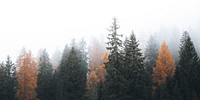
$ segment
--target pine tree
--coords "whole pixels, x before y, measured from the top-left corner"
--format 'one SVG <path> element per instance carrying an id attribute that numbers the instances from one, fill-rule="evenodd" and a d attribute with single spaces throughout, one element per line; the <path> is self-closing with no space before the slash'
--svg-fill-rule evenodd
<path id="1" fill-rule="evenodd" d="M 53 89 L 52 82 L 52 78 L 53 72 L 52 65 L 49 58 L 48 53 L 47 54 L 46 49 L 44 49 L 41 54 L 39 58 L 39 68 L 38 72 L 39 70 L 37 81 L 37 94 L 39 99 L 42 100 L 54 100 L 54 98 L 52 98 L 53 94 L 53 92 L 52 87 Z"/>
<path id="2" fill-rule="evenodd" d="M 155 37 L 151 35 L 148 41 L 148 42 L 145 52 L 145 65 L 149 74 L 152 74 L 153 67 L 157 66 L 156 65 L 157 56 L 158 56 L 159 45 L 155 39 Z"/>
<path id="3" fill-rule="evenodd" d="M 18 79 L 18 83 L 17 94 L 16 94 L 19 100 L 36 100 L 36 95 L 37 79 L 37 73 L 38 73 L 37 69 L 37 65 L 36 61 L 32 56 L 30 50 L 28 53 L 24 50 L 23 50 L 21 55 L 19 57 L 17 61 L 17 65 L 19 68 L 19 69 L 16 74 L 16 75 Z"/>
<path id="4" fill-rule="evenodd" d="M 117 23 L 117 19 L 115 18 L 113 18 L 113 21 L 112 26 L 109 27 L 112 28 L 108 30 L 111 32 L 108 36 L 107 50 L 109 50 L 110 54 L 108 58 L 108 62 L 105 65 L 106 71 L 107 71 L 105 83 L 105 88 L 104 86 L 105 92 L 104 99 L 109 100 L 120 100 L 124 99 L 124 95 L 125 97 L 123 90 L 124 92 L 124 84 L 123 84 L 125 80 L 123 74 L 122 76 L 123 65 L 122 60 L 123 62 L 123 57 L 121 53 L 122 45 L 122 40 L 121 42 L 120 37 L 122 37 L 122 35 L 119 35 L 117 32 L 117 31 L 119 28 L 118 24 Z"/>
<path id="5" fill-rule="evenodd" d="M 65 99 L 74 100 L 80 100 L 84 99 L 86 83 L 86 75 L 85 70 L 81 62 L 83 62 L 82 59 L 77 55 L 80 55 L 74 47 L 73 46 L 69 54 L 67 61 L 63 63 L 60 64 L 62 64 L 60 68 L 60 74 L 61 82 L 62 88 L 61 93 L 62 99 L 60 100 L 67 100 Z"/>
<path id="6" fill-rule="evenodd" d="M 6 74 L 5 67 L 3 63 L 1 63 L 0 66 L 0 97 L 2 100 L 6 100 L 7 98 L 6 93 L 7 95 L 6 90 L 7 86 L 6 88 L 7 81 Z"/>
<path id="7" fill-rule="evenodd" d="M 8 93 L 7 94 L 7 99 L 11 100 L 15 100 L 16 98 L 15 93 L 16 95 L 17 84 L 16 69 L 16 68 L 15 64 L 11 61 L 10 56 L 7 56 L 7 58 L 5 66 L 7 75 L 7 79 L 8 83 L 7 84 L 7 88 L 6 88 Z"/>
<path id="8" fill-rule="evenodd" d="M 53 83 L 54 89 L 53 87 L 54 93 L 54 98 L 57 100 L 63 100 L 64 99 L 62 93 L 63 86 L 62 84 L 62 80 L 61 69 L 62 71 L 63 67 L 67 67 L 66 66 L 68 59 L 70 51 L 70 46 L 69 48 L 68 44 L 66 44 L 63 52 L 59 67 L 56 69 L 53 75 Z M 75 43 L 74 44 L 75 46 Z"/>
<path id="9" fill-rule="evenodd" d="M 178 83 L 179 88 L 181 92 L 181 94 L 184 99 L 185 100 L 192 99 L 190 100 L 195 100 L 200 99 L 200 93 L 199 95 L 200 90 L 199 83 L 200 83 L 199 78 L 199 73 L 200 63 L 199 58 L 196 52 L 193 42 L 192 42 L 188 32 L 186 31 L 185 31 L 182 36 L 181 41 L 179 55 L 180 56 L 179 67 L 177 67 L 177 69 L 175 77 Z M 194 98 L 195 97 L 197 98 Z"/>
<path id="10" fill-rule="evenodd" d="M 143 64 L 143 60 L 144 58 L 142 56 L 141 49 L 138 48 L 139 44 L 137 41 L 135 36 L 133 32 L 132 33 L 128 39 L 127 37 L 124 43 L 124 71 L 125 79 L 127 80 L 127 84 L 126 89 L 127 94 L 126 94 L 128 98 L 127 99 L 131 100 L 135 99 L 139 100 L 140 99 L 149 99 L 148 93 L 149 95 L 148 88 L 149 86 L 145 83 L 147 83 L 147 75 Z"/>
<path id="11" fill-rule="evenodd" d="M 7 56 L 6 64 L 2 63 L 0 69 L 0 96 L 1 100 L 15 100 L 16 98 L 15 94 L 16 94 L 17 83 L 16 72 L 16 67 L 12 61 L 11 60 L 9 56 Z"/>

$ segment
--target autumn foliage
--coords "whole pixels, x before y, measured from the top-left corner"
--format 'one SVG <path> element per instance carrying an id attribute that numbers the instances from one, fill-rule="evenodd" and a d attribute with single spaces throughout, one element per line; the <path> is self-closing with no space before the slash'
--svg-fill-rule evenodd
<path id="1" fill-rule="evenodd" d="M 161 47 L 159 52 L 157 61 L 156 63 L 156 67 L 153 68 L 153 80 L 154 84 L 159 86 L 165 83 L 166 82 L 166 78 L 169 77 L 173 78 L 171 77 L 173 77 L 175 73 L 175 69 L 174 60 L 172 55 L 166 43 L 164 41 Z"/>
<path id="2" fill-rule="evenodd" d="M 17 96 L 19 100 L 35 100 L 36 98 L 36 92 L 35 90 L 37 86 L 37 64 L 35 60 L 32 56 L 30 52 L 26 53 L 28 52 L 23 52 L 23 53 L 18 59 L 17 64 L 19 68 L 19 69 L 16 75 L 17 75 L 18 79 L 18 81 Z"/>

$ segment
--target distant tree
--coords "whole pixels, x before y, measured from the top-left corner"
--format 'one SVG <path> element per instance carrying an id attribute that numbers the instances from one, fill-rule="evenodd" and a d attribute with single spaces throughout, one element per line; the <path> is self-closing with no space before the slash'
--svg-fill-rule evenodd
<path id="1" fill-rule="evenodd" d="M 148 72 L 150 73 L 148 74 L 152 74 L 153 67 L 157 66 L 156 65 L 157 56 L 158 56 L 159 45 L 154 36 L 151 35 L 148 41 L 147 48 L 146 46 L 145 53 L 145 62 L 144 62 Z"/>
<path id="2" fill-rule="evenodd" d="M 127 82 L 126 87 L 126 93 L 127 97 L 126 100 L 132 100 L 134 99 L 138 100 L 145 99 L 149 99 L 149 96 L 150 92 L 148 88 L 150 88 L 151 87 L 146 84 L 148 84 L 147 79 L 147 74 L 145 70 L 143 61 L 144 59 L 141 52 L 141 49 L 138 48 L 139 44 L 133 32 L 132 32 L 129 38 L 126 38 L 126 39 L 124 43 L 124 53 L 125 51 L 124 58 L 124 73 L 123 73 Z"/>
<path id="3" fill-rule="evenodd" d="M 181 39 L 180 49 L 179 54 L 180 58 L 179 65 L 176 72 L 175 77 L 177 81 L 179 88 L 181 92 L 180 96 L 181 95 L 184 99 L 185 100 L 189 100 L 187 99 L 194 100 L 199 100 L 200 98 L 200 89 L 199 85 L 200 83 L 199 79 L 200 71 L 199 72 L 200 66 L 200 61 L 195 49 L 193 42 L 192 42 L 188 32 L 186 31 L 185 31 Z"/>
<path id="4" fill-rule="evenodd" d="M 28 52 L 27 52 L 24 50 L 23 50 L 17 61 L 17 65 L 19 68 L 19 69 L 16 74 L 16 75 L 18 79 L 18 85 L 17 92 L 17 96 L 19 100 L 36 100 L 36 95 L 37 79 L 37 73 L 38 73 L 37 69 L 37 65 L 36 61 L 32 56 L 30 51 Z"/>
<path id="5" fill-rule="evenodd" d="M 61 51 L 57 48 L 54 53 L 51 59 L 53 69 L 55 70 L 59 67 L 62 55 Z"/>
<path id="6" fill-rule="evenodd" d="M 166 81 L 167 77 L 173 78 L 171 77 L 173 77 L 175 73 L 175 69 L 176 69 L 174 64 L 174 60 L 172 55 L 169 49 L 168 48 L 167 44 L 164 41 L 159 51 L 158 57 L 156 65 L 157 66 L 153 68 L 153 80 L 154 86 L 159 86 L 163 85 Z"/>
<path id="7" fill-rule="evenodd" d="M 95 71 L 90 72 L 87 80 L 87 91 L 86 95 L 88 100 L 97 100 L 99 94 L 98 93 L 99 85 L 101 84 L 100 81 L 103 82 L 105 79 L 106 71 L 104 63 L 107 61 L 108 57 L 108 52 L 106 52 L 103 56 L 101 63 L 101 65 L 95 69 Z"/>
<path id="8" fill-rule="evenodd" d="M 52 98 L 53 94 L 53 90 L 52 89 L 53 87 L 52 84 L 53 86 L 52 82 L 53 80 L 52 79 L 53 73 L 52 64 L 51 64 L 49 56 L 47 52 L 46 53 L 46 49 L 44 49 L 40 55 L 39 60 L 39 66 L 37 82 L 37 97 L 41 100 L 54 100 L 54 98 Z"/>
<path id="9" fill-rule="evenodd" d="M 124 83 L 125 79 L 123 75 L 122 76 L 123 66 L 123 55 L 121 54 L 122 44 L 122 40 L 119 38 L 123 36 L 117 33 L 117 31 L 119 28 L 118 24 L 117 23 L 117 19 L 115 18 L 113 18 L 113 22 L 111 26 L 110 27 L 109 31 L 112 33 L 108 34 L 108 40 L 106 49 L 109 50 L 110 54 L 109 53 L 108 61 L 105 65 L 106 71 L 107 72 L 106 77 L 104 84 L 105 84 L 104 91 L 104 99 L 107 100 L 124 100 L 125 95 L 123 91 L 124 91 Z"/>
<path id="10" fill-rule="evenodd" d="M 95 71 L 100 82 L 101 80 L 102 82 L 105 81 L 106 71 L 105 64 L 108 60 L 109 53 L 110 52 L 106 51 L 102 58 L 102 63 Z"/>
<path id="11" fill-rule="evenodd" d="M 102 62 L 101 59 L 104 52 L 103 46 L 100 44 L 99 40 L 95 39 L 90 44 L 88 48 L 89 58 L 89 71 L 95 71 L 98 66 L 100 66 Z"/>

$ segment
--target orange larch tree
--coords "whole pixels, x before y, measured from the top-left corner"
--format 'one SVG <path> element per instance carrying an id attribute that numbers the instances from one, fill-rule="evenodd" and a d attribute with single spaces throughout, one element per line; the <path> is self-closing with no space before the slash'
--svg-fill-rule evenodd
<path id="1" fill-rule="evenodd" d="M 17 66 L 19 70 L 17 71 L 16 75 L 18 78 L 18 83 L 17 94 L 16 94 L 19 100 L 36 100 L 36 95 L 37 79 L 37 65 L 36 60 L 32 57 L 31 52 L 29 52 L 23 51 L 21 55 L 19 57 L 17 61 Z"/>
<path id="2" fill-rule="evenodd" d="M 104 81 L 105 77 L 106 71 L 104 63 L 107 61 L 109 53 L 108 55 L 108 52 L 107 52 L 103 55 L 101 63 L 102 64 L 98 67 L 94 69 L 96 70 L 90 72 L 88 77 L 87 84 L 87 94 L 86 94 L 88 98 L 88 100 L 97 100 L 98 94 L 97 95 L 98 86 L 100 82 L 100 81 Z"/>
<path id="3" fill-rule="evenodd" d="M 154 85 L 157 86 L 163 85 L 166 81 L 167 77 L 173 78 L 171 77 L 173 77 L 175 73 L 175 69 L 176 69 L 174 64 L 174 60 L 172 55 L 166 43 L 164 41 L 159 51 L 158 58 L 156 63 L 156 67 L 153 68 L 153 73 L 152 73 Z"/>

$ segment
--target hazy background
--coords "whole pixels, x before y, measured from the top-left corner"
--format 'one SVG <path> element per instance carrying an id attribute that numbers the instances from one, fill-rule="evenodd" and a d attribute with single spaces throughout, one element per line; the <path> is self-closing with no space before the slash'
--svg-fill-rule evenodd
<path id="1" fill-rule="evenodd" d="M 98 38 L 104 43 L 104 40 L 107 35 L 108 31 L 106 29 L 111 25 L 112 19 L 114 16 L 118 18 L 120 27 L 119 32 L 125 36 L 129 35 L 131 32 L 133 30 L 141 44 L 140 47 L 144 50 L 145 46 L 150 34 L 154 34 L 157 38 L 159 42 L 166 40 L 170 47 L 178 48 L 181 33 L 185 30 L 189 31 L 199 51 L 200 37 L 200 0 L 31 0 L 1 0 L 0 3 L 0 61 L 5 60 L 6 56 L 9 54 L 12 58 L 15 61 L 20 52 L 21 48 L 24 47 L 31 50 L 36 57 L 39 48 L 46 48 L 49 53 L 51 58 L 56 49 L 62 51 L 66 43 L 70 42 L 72 38 L 80 39 L 82 36 L 86 39 L 88 44 L 91 39 L 95 37 Z"/>

